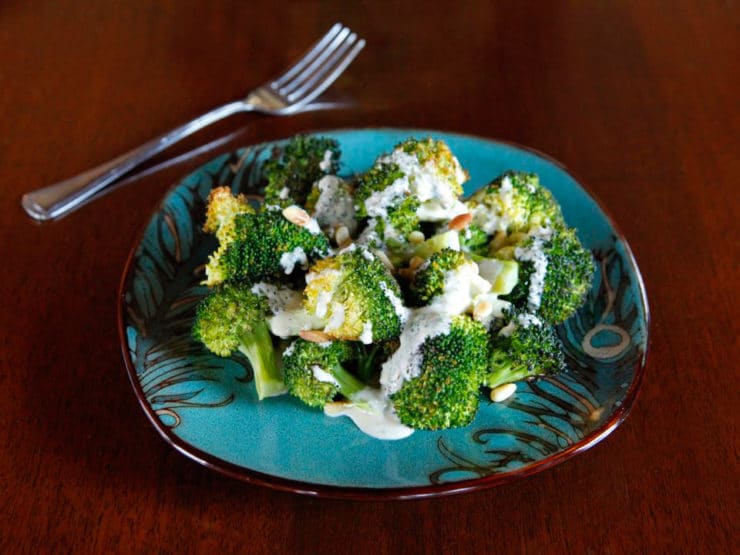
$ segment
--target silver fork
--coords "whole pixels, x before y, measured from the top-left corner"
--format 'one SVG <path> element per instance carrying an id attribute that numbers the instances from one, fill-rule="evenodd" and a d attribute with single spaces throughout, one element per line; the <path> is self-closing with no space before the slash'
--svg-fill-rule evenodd
<path id="1" fill-rule="evenodd" d="M 311 103 L 340 76 L 365 45 L 365 41 L 341 23 L 337 23 L 292 66 L 280 76 L 251 91 L 246 98 L 220 106 L 110 161 L 76 176 L 49 186 L 26 193 L 22 198 L 21 203 L 27 214 L 37 221 L 46 221 L 60 218 L 77 209 L 96 197 L 117 180 L 163 150 L 204 127 L 239 112 L 256 112 L 272 115 L 288 115 L 315 109 L 327 109 L 333 107 L 332 103 L 323 102 Z"/>

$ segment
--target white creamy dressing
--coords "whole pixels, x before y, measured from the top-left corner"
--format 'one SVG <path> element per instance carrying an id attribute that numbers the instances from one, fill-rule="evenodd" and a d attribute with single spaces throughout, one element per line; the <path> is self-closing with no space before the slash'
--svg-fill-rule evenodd
<path id="1" fill-rule="evenodd" d="M 291 274 L 294 270 L 297 264 L 305 268 L 308 264 L 308 260 L 305 252 L 301 247 L 297 247 L 291 251 L 282 254 L 279 262 L 285 273 L 286 274 Z"/>
<path id="2" fill-rule="evenodd" d="M 455 202 L 449 206 L 445 206 L 437 199 L 433 199 L 421 204 L 417 210 L 417 215 L 421 221 L 434 222 L 439 222 L 453 219 L 454 217 L 468 212 L 468 207 L 461 201 L 455 198 Z"/>
<path id="3" fill-rule="evenodd" d="M 443 292 L 432 300 L 429 306 L 434 311 L 451 315 L 457 315 L 471 311 L 477 296 L 490 292 L 491 284 L 479 275 L 478 265 L 473 262 L 467 262 L 445 273 Z"/>
<path id="4" fill-rule="evenodd" d="M 468 178 L 457 160 L 453 157 L 455 168 L 453 183 L 441 173 L 439 168 L 432 161 L 422 164 L 415 155 L 404 152 L 403 149 L 396 149 L 391 154 L 378 159 L 377 166 L 396 164 L 403 175 L 383 190 L 374 192 L 365 201 L 366 210 L 370 217 L 387 219 L 389 208 L 399 203 L 406 196 L 415 195 L 421 203 L 417 211 L 420 220 L 433 222 L 448 220 L 469 210 L 454 191 L 455 186 L 460 185 Z"/>
<path id="5" fill-rule="evenodd" d="M 500 300 L 491 292 L 491 283 L 479 275 L 478 265 L 471 261 L 447 272 L 444 278 L 444 290 L 429 305 L 418 309 L 409 309 L 400 305 L 406 322 L 399 339 L 400 343 L 399 347 L 389 359 L 382 365 L 380 382 L 386 393 L 390 395 L 400 390 L 405 382 L 420 375 L 423 357 L 420 351 L 422 345 L 429 339 L 448 332 L 453 316 L 472 311 L 476 303 L 485 300 L 491 304 L 491 310 L 480 322 L 487 326 L 496 318 L 503 317 L 503 310 L 509 306 L 508 302 Z M 402 312 L 397 307 L 397 313 Z"/>
<path id="6" fill-rule="evenodd" d="M 332 151 L 327 149 L 324 153 L 323 158 L 321 162 L 319 162 L 319 169 L 324 172 L 328 172 L 331 168 L 332 155 L 333 157 Z"/>
<path id="7" fill-rule="evenodd" d="M 393 206 L 399 203 L 403 198 L 411 193 L 410 183 L 408 177 L 404 175 L 396 180 L 389 186 L 379 191 L 373 192 L 365 201 L 365 207 L 369 217 L 387 219 L 388 217 L 388 209 Z"/>
<path id="8" fill-rule="evenodd" d="M 330 314 L 329 319 L 324 328 L 324 332 L 330 333 L 341 328 L 345 321 L 345 308 L 343 304 L 338 302 L 333 302 L 330 307 Z"/>
<path id="9" fill-rule="evenodd" d="M 251 292 L 266 298 L 269 307 L 272 313 L 276 314 L 286 309 L 300 307 L 302 302 L 302 293 L 289 288 L 262 282 L 258 282 L 251 287 Z"/>
<path id="10" fill-rule="evenodd" d="M 329 417 L 348 416 L 360 430 L 366 434 L 377 439 L 386 440 L 396 440 L 406 438 L 413 433 L 414 429 L 402 424 L 395 413 L 388 397 L 381 391 L 367 387 L 353 396 L 353 402 L 327 403 L 324 408 L 324 413 Z"/>
<path id="11" fill-rule="evenodd" d="M 372 344 L 373 340 L 373 333 L 372 328 L 373 326 L 372 321 L 366 321 L 363 326 L 363 330 L 359 338 L 362 343 L 367 345 Z"/>
<path id="12" fill-rule="evenodd" d="M 390 395 L 400 390 L 405 382 L 420 375 L 423 356 L 420 350 L 424 342 L 431 338 L 449 332 L 452 316 L 440 313 L 430 307 L 423 307 L 409 312 L 412 313 L 399 338 L 400 343 L 398 348 L 393 354 L 383 365 L 381 369 L 380 383 L 386 393 Z"/>
<path id="13" fill-rule="evenodd" d="M 391 303 L 397 316 L 398 316 L 402 326 L 406 323 L 409 318 L 411 311 L 412 310 L 404 306 L 402 300 L 391 289 L 385 282 L 381 281 L 379 285 L 384 293 Z"/>
<path id="14" fill-rule="evenodd" d="M 322 232 L 320 227 L 319 224 L 315 218 L 311 218 L 308 223 L 304 226 L 309 232 L 315 235 L 321 234 Z"/>
<path id="15" fill-rule="evenodd" d="M 327 314 L 328 310 L 329 302 L 332 296 L 332 292 L 326 290 L 322 290 L 317 297 L 316 306 L 314 311 L 316 316 L 323 319 Z"/>
<path id="16" fill-rule="evenodd" d="M 353 198 L 347 189 L 342 179 L 334 175 L 326 175 L 315 184 L 319 190 L 319 195 L 314 208 L 314 217 L 321 228 L 331 232 L 341 225 L 346 226 L 351 236 L 357 232 L 358 224 L 355 214 L 355 206 Z"/>
<path id="17" fill-rule="evenodd" d="M 284 200 L 289 198 L 290 191 L 288 187 L 284 187 L 280 190 L 279 195 L 278 194 L 279 199 Z"/>
<path id="18" fill-rule="evenodd" d="M 333 375 L 317 365 L 311 365 L 311 371 L 315 379 L 321 382 L 331 384 L 339 388 L 339 383 Z"/>
<path id="19" fill-rule="evenodd" d="M 542 322 L 536 315 L 526 313 L 518 315 L 517 320 L 518 325 L 523 328 L 527 328 L 531 326 L 543 326 Z"/>
<path id="20" fill-rule="evenodd" d="M 532 262 L 534 270 L 530 275 L 530 279 L 528 295 L 528 310 L 533 313 L 537 312 L 540 306 L 544 287 L 547 270 L 548 261 L 543 249 L 543 242 L 541 238 L 535 237 L 530 245 L 523 247 L 517 247 L 515 250 L 515 256 L 517 260 Z"/>

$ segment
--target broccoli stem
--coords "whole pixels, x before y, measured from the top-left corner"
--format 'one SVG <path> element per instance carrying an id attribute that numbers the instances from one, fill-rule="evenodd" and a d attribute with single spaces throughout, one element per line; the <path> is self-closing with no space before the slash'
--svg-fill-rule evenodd
<path id="1" fill-rule="evenodd" d="M 364 383 L 363 383 L 337 363 L 331 367 L 331 373 L 339 385 L 339 390 L 341 394 L 351 400 L 353 396 L 366 387 Z"/>
<path id="2" fill-rule="evenodd" d="M 535 374 L 525 366 L 516 367 L 508 365 L 497 367 L 491 367 L 486 374 L 482 384 L 492 389 L 505 384 L 523 380 Z"/>
<path id="3" fill-rule="evenodd" d="M 256 391 L 260 400 L 268 397 L 280 395 L 287 391 L 279 368 L 277 364 L 275 352 L 269 330 L 265 322 L 260 322 L 253 327 L 253 333 L 243 337 L 239 350 L 246 356 L 252 366 Z"/>

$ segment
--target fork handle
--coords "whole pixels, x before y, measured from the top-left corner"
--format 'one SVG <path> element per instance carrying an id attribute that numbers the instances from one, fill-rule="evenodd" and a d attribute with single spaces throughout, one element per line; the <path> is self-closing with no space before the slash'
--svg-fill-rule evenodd
<path id="1" fill-rule="evenodd" d="M 236 101 L 216 108 L 116 158 L 78 175 L 52 185 L 29 192 L 23 196 L 21 203 L 26 212 L 36 221 L 47 221 L 59 218 L 81 207 L 120 178 L 168 147 L 197 131 L 215 122 L 239 112 L 250 111 L 254 108 L 244 101 Z"/>

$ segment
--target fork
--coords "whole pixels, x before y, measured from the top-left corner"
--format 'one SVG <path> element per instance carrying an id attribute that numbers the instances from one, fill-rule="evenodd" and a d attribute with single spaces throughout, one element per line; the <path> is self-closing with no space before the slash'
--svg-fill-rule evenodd
<path id="1" fill-rule="evenodd" d="M 327 109 L 336 106 L 326 102 L 311 103 L 338 78 L 364 47 L 365 41 L 343 24 L 337 23 L 294 64 L 278 77 L 249 92 L 245 98 L 218 107 L 110 161 L 76 176 L 49 186 L 32 191 L 22 196 L 21 204 L 30 217 L 38 221 L 47 221 L 61 218 L 99 196 L 120 178 L 160 152 L 195 132 L 215 122 L 240 112 L 255 112 L 271 115 L 288 115 L 316 109 Z"/>

